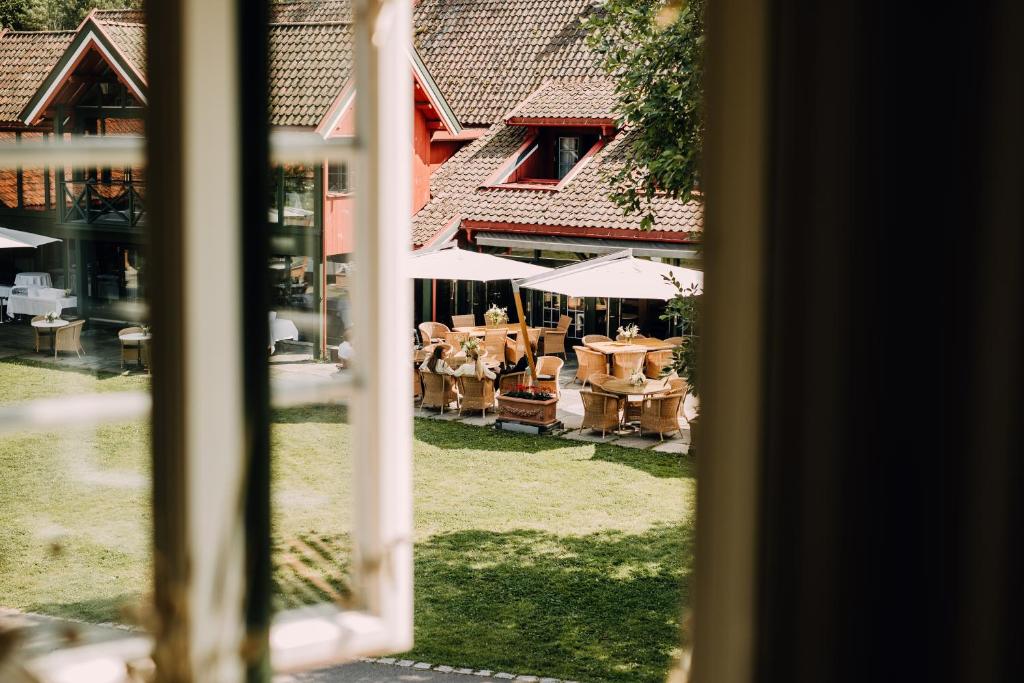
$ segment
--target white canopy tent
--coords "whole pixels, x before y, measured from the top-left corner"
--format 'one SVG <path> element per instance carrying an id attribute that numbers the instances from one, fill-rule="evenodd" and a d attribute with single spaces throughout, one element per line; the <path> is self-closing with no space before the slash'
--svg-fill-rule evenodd
<path id="1" fill-rule="evenodd" d="M 0 249 L 7 248 L 34 248 L 49 243 L 62 241 L 59 239 L 7 228 L 0 227 Z"/>
<path id="2" fill-rule="evenodd" d="M 693 287 L 699 292 L 702 285 L 702 273 L 696 270 L 635 258 L 630 248 L 605 256 L 551 270 L 545 273 L 519 280 L 515 284 L 517 288 L 527 288 L 580 297 L 668 300 L 676 294 L 676 288 L 664 278 L 671 275 L 686 289 Z"/>
<path id="3" fill-rule="evenodd" d="M 485 282 L 500 280 L 512 280 L 536 276 L 549 272 L 549 268 L 492 255 L 460 249 L 453 246 L 425 252 L 414 252 L 410 259 L 409 273 L 412 278 L 450 280 L 464 280 Z"/>

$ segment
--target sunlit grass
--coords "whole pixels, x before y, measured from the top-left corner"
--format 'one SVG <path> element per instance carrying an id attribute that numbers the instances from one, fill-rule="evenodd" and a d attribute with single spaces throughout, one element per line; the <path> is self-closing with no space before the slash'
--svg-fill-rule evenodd
<path id="1" fill-rule="evenodd" d="M 583 680 L 662 681 L 677 646 L 681 605 L 687 602 L 692 560 L 695 487 L 692 462 L 669 454 L 507 433 L 437 421 L 417 421 L 415 435 L 416 647 L 409 657 L 433 662 Z M 0 445 L 0 606 L 97 621 L 120 620 L 119 606 L 145 596 L 150 580 L 148 429 L 139 423 L 82 432 L 7 437 Z M 279 606 L 292 606 L 344 593 L 350 526 L 350 428 L 341 409 L 325 407 L 277 411 L 273 427 L 275 534 Z M 63 393 L 145 388 L 146 378 L 90 375 L 14 363 L 0 363 L 0 403 Z"/>

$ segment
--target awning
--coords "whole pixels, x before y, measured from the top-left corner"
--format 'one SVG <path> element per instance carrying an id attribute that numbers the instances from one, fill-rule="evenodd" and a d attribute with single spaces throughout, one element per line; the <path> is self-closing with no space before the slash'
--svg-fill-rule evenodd
<path id="1" fill-rule="evenodd" d="M 34 248 L 49 243 L 62 241 L 58 239 L 37 234 L 6 228 L 0 227 L 0 248 Z"/>
<path id="2" fill-rule="evenodd" d="M 698 249 L 692 245 L 657 241 L 644 241 L 539 235 L 522 233 L 505 233 L 476 231 L 474 235 L 476 243 L 480 245 L 524 249 L 574 252 L 599 255 L 617 252 L 626 249 L 631 249 L 636 256 L 681 259 L 695 262 L 700 259 Z"/>
<path id="3" fill-rule="evenodd" d="M 412 278 L 481 281 L 507 280 L 528 277 L 547 272 L 551 269 L 529 263 L 471 251 L 463 250 L 453 246 L 432 251 L 413 253 L 409 261 L 409 273 Z"/>
<path id="4" fill-rule="evenodd" d="M 668 265 L 663 263 L 634 258 L 633 253 L 628 249 L 616 253 L 550 270 L 545 273 L 513 282 L 515 289 L 526 288 L 580 297 L 668 300 L 677 293 L 676 287 L 666 280 L 665 276 L 673 276 L 686 290 L 694 287 L 699 294 L 703 276 L 700 271 Z"/>

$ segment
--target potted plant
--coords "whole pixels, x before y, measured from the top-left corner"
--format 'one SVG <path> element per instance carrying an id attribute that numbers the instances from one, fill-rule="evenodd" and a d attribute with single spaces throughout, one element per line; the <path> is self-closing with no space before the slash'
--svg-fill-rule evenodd
<path id="1" fill-rule="evenodd" d="M 622 341 L 631 342 L 639 336 L 640 332 L 638 326 L 634 323 L 629 325 L 618 327 L 618 336 L 621 337 Z"/>
<path id="2" fill-rule="evenodd" d="M 495 304 L 492 304 L 490 308 L 484 313 L 486 327 L 494 328 L 508 323 L 507 307 L 499 307 Z"/>
<path id="3" fill-rule="evenodd" d="M 555 395 L 532 386 L 519 384 L 513 390 L 497 396 L 499 419 L 507 421 L 512 421 L 535 426 L 546 427 L 553 425 L 557 422 L 557 404 L 558 400 Z"/>

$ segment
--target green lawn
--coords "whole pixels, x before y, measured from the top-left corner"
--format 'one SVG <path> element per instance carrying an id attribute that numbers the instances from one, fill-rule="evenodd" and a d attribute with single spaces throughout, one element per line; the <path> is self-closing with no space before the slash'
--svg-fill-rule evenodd
<path id="1" fill-rule="evenodd" d="M 415 435 L 416 647 L 408 657 L 438 663 L 545 675 L 584 681 L 661 681 L 677 650 L 680 607 L 687 604 L 692 563 L 695 484 L 693 461 L 659 453 L 506 433 L 436 421 L 417 421 Z M 84 432 L 9 437 L 0 442 L 0 606 L 97 621 L 119 620 L 121 606 L 139 602 L 149 587 L 149 469 L 146 425 L 132 423 Z M 278 411 L 273 429 L 278 602 L 282 607 L 308 603 L 343 591 L 349 528 L 349 428 L 343 411 L 332 407 Z M 100 377 L 15 362 L 0 362 L 0 403 L 56 394 L 146 387 L 145 377 Z"/>

